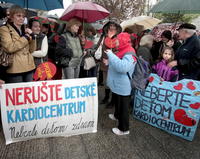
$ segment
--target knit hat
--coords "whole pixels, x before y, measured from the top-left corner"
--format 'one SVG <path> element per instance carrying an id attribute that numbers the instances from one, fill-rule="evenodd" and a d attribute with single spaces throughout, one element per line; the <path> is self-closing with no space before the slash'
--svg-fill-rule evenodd
<path id="1" fill-rule="evenodd" d="M 168 39 L 169 40 L 173 39 L 172 38 L 172 34 L 170 30 L 166 30 L 162 32 L 161 37 L 164 37 Z"/>

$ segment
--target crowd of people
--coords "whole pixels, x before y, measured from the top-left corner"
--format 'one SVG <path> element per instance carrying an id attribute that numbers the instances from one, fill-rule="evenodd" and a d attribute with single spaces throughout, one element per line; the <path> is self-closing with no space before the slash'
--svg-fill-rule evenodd
<path id="1" fill-rule="evenodd" d="M 98 30 L 91 26 L 84 28 L 83 23 L 74 18 L 68 21 L 67 24 L 57 24 L 53 32 L 48 25 L 44 25 L 34 18 L 28 19 L 28 24 L 24 24 L 26 14 L 24 9 L 18 6 L 14 5 L 6 12 L 7 16 L 6 22 L 0 28 L 0 43 L 2 48 L 8 53 L 13 55 L 13 63 L 8 67 L 0 66 L 0 86 L 5 83 L 9 83 L 28 82 L 33 81 L 33 75 L 38 65 L 46 61 L 50 61 L 56 65 L 57 71 L 55 75 L 52 79 L 71 79 L 87 77 L 98 77 L 99 85 L 104 85 L 105 96 L 101 103 L 106 105 L 109 108 L 115 107 L 115 114 L 109 114 L 109 118 L 113 120 L 118 120 L 118 127 L 112 129 L 113 133 L 120 135 L 125 135 L 129 134 L 129 108 L 132 90 L 129 77 L 127 76 L 127 72 L 132 75 L 137 61 L 133 54 L 140 56 L 149 63 L 152 68 L 152 72 L 157 74 L 164 81 L 168 81 L 172 82 L 183 79 L 187 79 L 200 80 L 200 41 L 197 35 L 195 26 L 187 23 L 183 24 L 178 28 L 179 36 L 175 38 L 170 30 L 166 30 L 161 34 L 162 41 L 155 41 L 150 32 L 143 32 L 142 36 L 138 37 L 133 34 L 122 32 L 121 26 L 115 21 L 111 20 L 104 25 L 102 29 Z M 95 59 L 96 65 L 88 70 L 84 70 L 84 59 L 91 55 Z M 93 43 L 90 47 L 86 47 L 89 41 Z M 137 40 L 137 43 L 132 41 Z"/>

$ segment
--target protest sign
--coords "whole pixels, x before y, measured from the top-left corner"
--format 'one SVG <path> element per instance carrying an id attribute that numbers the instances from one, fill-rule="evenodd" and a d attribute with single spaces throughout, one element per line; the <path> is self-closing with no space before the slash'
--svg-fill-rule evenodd
<path id="1" fill-rule="evenodd" d="M 155 74 L 151 74 L 148 87 L 143 91 L 137 90 L 135 91 L 134 106 L 133 116 L 138 119 L 143 121 L 151 125 L 178 136 L 188 140 L 192 141 L 199 121 L 200 113 L 200 82 L 192 80 L 185 79 L 180 81 L 174 82 L 169 82 L 163 81 Z"/>
<path id="2" fill-rule="evenodd" d="M 3 129 L 6 141 L 6 144 L 30 139 L 39 138 L 61 136 L 68 136 L 81 134 L 88 133 L 95 133 L 97 130 L 98 104 L 98 97 L 97 82 L 96 78 L 83 78 L 81 79 L 58 80 L 52 81 L 30 82 L 25 83 L 9 84 L 3 85 L 0 93 L 2 121 L 3 125 Z"/>

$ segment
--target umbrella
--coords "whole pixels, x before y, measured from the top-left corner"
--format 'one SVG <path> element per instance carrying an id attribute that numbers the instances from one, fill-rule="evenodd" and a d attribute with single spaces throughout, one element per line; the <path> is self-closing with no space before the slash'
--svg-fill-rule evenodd
<path id="1" fill-rule="evenodd" d="M 150 29 L 157 25 L 157 24 L 161 22 L 161 20 L 148 16 L 137 16 L 139 17 L 134 17 L 131 19 L 124 21 L 119 25 L 121 25 L 123 30 L 125 30 L 127 28 L 132 29 L 130 30 L 134 30 L 132 31 L 136 33 L 137 32 L 139 32 L 136 30 L 143 30 Z"/>
<path id="2" fill-rule="evenodd" d="M 109 15 L 110 13 L 106 9 L 99 5 L 92 2 L 78 2 L 70 5 L 64 12 L 60 19 L 62 20 L 66 20 L 67 21 L 71 19 L 72 18 L 77 18 L 84 21 L 84 22 L 88 22 L 88 23 L 97 21 L 98 20 L 103 19 Z"/>
<path id="3" fill-rule="evenodd" d="M 63 4 L 62 0 L 42 0 L 38 1 L 34 0 L 4 0 L 2 1 L 7 2 L 19 5 L 24 8 L 30 8 L 44 10 L 51 10 L 59 8 L 63 8 Z"/>
<path id="4" fill-rule="evenodd" d="M 176 24 L 174 23 L 164 23 L 160 24 L 154 27 L 151 32 L 151 35 L 153 35 L 155 40 L 158 41 L 162 40 L 161 39 L 161 36 L 162 32 L 166 30 L 170 30 L 174 36 L 174 34 L 178 34 L 178 31 L 177 30 L 181 24 L 181 23 Z"/>
<path id="5" fill-rule="evenodd" d="M 154 6 L 153 7 L 149 12 L 156 13 L 173 13 L 186 14 L 184 13 L 191 14 L 195 14 L 200 13 L 200 1 L 198 0 L 164 0 L 158 3 Z"/>
<path id="6" fill-rule="evenodd" d="M 30 9 L 30 8 L 26 10 L 26 14 L 27 18 L 34 17 L 32 16 L 37 16 L 37 11 L 34 9 Z M 15 4 L 9 3 L 0 3 L 0 6 L 4 8 L 4 9 L 9 8 Z M 2 15 L 2 14 L 1 13 L 1 15 Z"/>

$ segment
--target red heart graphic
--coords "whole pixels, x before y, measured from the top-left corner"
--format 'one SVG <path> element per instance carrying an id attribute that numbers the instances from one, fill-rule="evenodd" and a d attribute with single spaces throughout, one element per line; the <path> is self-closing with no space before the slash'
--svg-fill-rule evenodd
<path id="1" fill-rule="evenodd" d="M 149 77 L 149 82 L 153 82 L 154 78 L 155 77 L 150 76 L 152 77 Z"/>
<path id="2" fill-rule="evenodd" d="M 177 120 L 177 122 L 182 124 L 186 126 L 194 126 L 196 124 L 196 120 L 192 119 L 193 118 L 188 117 L 187 112 L 186 114 L 185 110 L 181 109 L 177 109 L 174 113 L 174 118 L 176 122 Z"/>
<path id="3" fill-rule="evenodd" d="M 194 109 L 199 109 L 200 107 L 200 103 L 193 103 L 195 104 L 190 104 L 190 107 Z"/>
<path id="4" fill-rule="evenodd" d="M 182 90 L 183 86 L 180 82 L 178 85 L 174 86 L 174 89 L 178 90 Z"/>
<path id="5" fill-rule="evenodd" d="M 187 88 L 191 90 L 195 90 L 197 88 L 194 86 L 194 82 L 190 81 L 192 82 L 187 83 Z"/>

